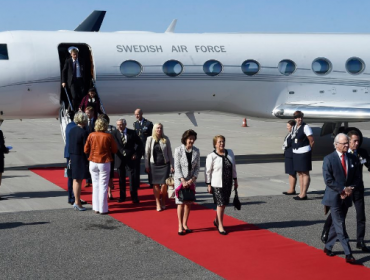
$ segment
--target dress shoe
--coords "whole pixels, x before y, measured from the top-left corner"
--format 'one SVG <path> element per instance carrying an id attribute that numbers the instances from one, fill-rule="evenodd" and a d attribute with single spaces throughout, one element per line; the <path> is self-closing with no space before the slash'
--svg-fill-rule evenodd
<path id="1" fill-rule="evenodd" d="M 83 200 L 80 199 L 81 206 L 82 205 L 87 204 L 87 202 Z"/>
<path id="2" fill-rule="evenodd" d="M 188 233 L 192 233 L 194 231 L 190 229 L 185 229 L 185 232 Z"/>
<path id="3" fill-rule="evenodd" d="M 156 210 L 157 212 L 161 212 L 163 210 L 161 208 L 157 208 Z"/>
<path id="4" fill-rule="evenodd" d="M 296 195 L 296 191 L 292 192 L 283 192 L 284 195 Z"/>
<path id="5" fill-rule="evenodd" d="M 227 235 L 227 232 L 225 231 L 220 231 L 218 228 L 218 232 L 222 235 Z"/>
<path id="6" fill-rule="evenodd" d="M 126 199 L 124 198 L 120 198 L 116 201 L 119 203 L 125 202 Z"/>
<path id="7" fill-rule="evenodd" d="M 307 196 L 300 198 L 302 197 L 297 196 L 292 198 L 299 201 L 303 200 L 307 200 Z"/>
<path id="8" fill-rule="evenodd" d="M 370 250 L 366 245 L 364 241 L 360 241 L 362 242 L 358 242 L 356 246 L 356 248 L 360 249 L 364 252 L 370 252 Z"/>
<path id="9" fill-rule="evenodd" d="M 177 235 L 185 235 L 186 233 L 182 231 L 177 233 L 179 234 Z"/>
<path id="10" fill-rule="evenodd" d="M 80 207 L 76 204 L 73 204 L 73 208 L 76 210 L 81 211 L 86 211 L 86 208 L 82 207 Z"/>
<path id="11" fill-rule="evenodd" d="M 354 264 L 356 264 L 356 261 L 352 254 L 348 254 L 350 255 L 346 255 L 345 259 L 347 263 Z"/>
<path id="12" fill-rule="evenodd" d="M 321 240 L 325 245 L 328 239 L 328 231 L 325 230 L 325 228 L 322 232 L 321 236 Z"/>
<path id="13" fill-rule="evenodd" d="M 217 224 L 216 220 L 213 221 L 214 226 L 218 229 L 218 222 Z"/>
<path id="14" fill-rule="evenodd" d="M 330 250 L 326 248 L 323 249 L 325 250 L 323 250 L 326 255 L 331 257 L 336 255 Z"/>

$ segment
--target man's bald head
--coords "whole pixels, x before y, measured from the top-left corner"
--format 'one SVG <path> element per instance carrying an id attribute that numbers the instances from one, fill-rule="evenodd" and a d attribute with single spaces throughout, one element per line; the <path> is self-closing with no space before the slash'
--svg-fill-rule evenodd
<path id="1" fill-rule="evenodd" d="M 141 121 L 142 119 L 143 111 L 140 109 L 136 109 L 134 113 L 137 120 Z"/>

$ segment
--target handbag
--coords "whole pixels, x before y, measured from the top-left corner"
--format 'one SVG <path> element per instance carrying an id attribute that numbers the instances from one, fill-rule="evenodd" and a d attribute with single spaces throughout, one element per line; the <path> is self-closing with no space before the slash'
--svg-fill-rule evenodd
<path id="1" fill-rule="evenodd" d="M 241 205 L 238 195 L 237 189 L 235 189 L 235 195 L 233 201 L 234 210 L 237 209 L 237 210 L 241 210 Z"/>
<path id="2" fill-rule="evenodd" d="M 194 201 L 195 201 L 195 195 L 194 191 L 193 191 L 189 188 L 181 188 L 179 191 L 179 200 L 183 202 Z"/>
<path id="3" fill-rule="evenodd" d="M 168 186 L 174 186 L 174 180 L 173 175 L 174 174 L 170 173 L 168 178 L 165 180 L 165 184 Z"/>
<path id="4" fill-rule="evenodd" d="M 68 178 L 72 178 L 72 172 L 70 160 L 68 164 L 66 169 L 65 167 L 64 173 L 64 177 Z"/>

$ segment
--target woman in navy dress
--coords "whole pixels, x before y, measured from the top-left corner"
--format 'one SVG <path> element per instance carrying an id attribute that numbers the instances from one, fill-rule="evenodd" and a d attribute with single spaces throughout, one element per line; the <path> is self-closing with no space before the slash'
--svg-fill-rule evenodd
<path id="1" fill-rule="evenodd" d="M 84 211 L 87 209 L 82 206 L 80 199 L 81 189 L 82 180 L 89 178 L 89 164 L 87 155 L 84 152 L 84 148 L 86 141 L 88 137 L 88 132 L 84 128 L 87 124 L 87 118 L 86 114 L 82 112 L 75 113 L 74 122 L 78 125 L 72 129 L 69 133 L 69 152 L 70 156 L 72 173 L 73 185 L 73 189 L 75 197 L 75 202 L 73 206 L 75 210 Z"/>
<path id="2" fill-rule="evenodd" d="M 289 183 L 290 187 L 289 191 L 285 192 L 283 192 L 283 194 L 288 195 L 295 195 L 296 193 L 295 189 L 296 185 L 297 178 L 296 175 L 296 171 L 294 170 L 293 161 L 292 139 L 291 136 L 292 130 L 296 123 L 294 120 L 289 120 L 287 124 L 287 128 L 288 132 L 287 136 L 285 138 L 283 146 L 285 162 L 285 173 L 290 175 L 289 176 Z"/>
<path id="3" fill-rule="evenodd" d="M 314 144 L 314 140 L 312 130 L 308 125 L 303 122 L 303 118 L 304 114 L 300 111 L 296 111 L 293 115 L 296 123 L 292 131 L 292 136 L 293 160 L 294 170 L 298 173 L 300 186 L 300 194 L 293 199 L 300 200 L 307 200 L 307 191 L 309 187 L 310 181 L 310 176 L 309 171 L 313 170 L 312 169 L 312 148 Z"/>
<path id="4" fill-rule="evenodd" d="M 4 154 L 5 154 L 9 153 L 9 149 L 5 146 L 5 142 L 4 138 L 3 133 L 0 128 L 0 187 L 1 185 L 2 178 L 2 174 L 4 171 Z M 0 195 L 0 199 L 1 201 L 1 197 Z"/>

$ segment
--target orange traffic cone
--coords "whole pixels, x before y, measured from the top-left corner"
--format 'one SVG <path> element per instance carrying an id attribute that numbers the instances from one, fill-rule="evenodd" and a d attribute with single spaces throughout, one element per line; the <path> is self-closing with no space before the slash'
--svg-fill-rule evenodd
<path id="1" fill-rule="evenodd" d="M 242 127 L 248 127 L 246 118 L 243 119 Z"/>

